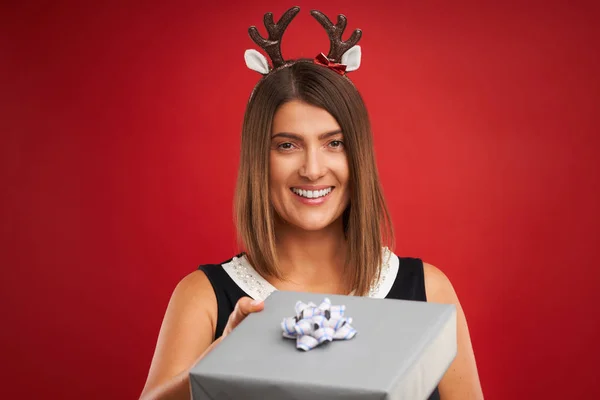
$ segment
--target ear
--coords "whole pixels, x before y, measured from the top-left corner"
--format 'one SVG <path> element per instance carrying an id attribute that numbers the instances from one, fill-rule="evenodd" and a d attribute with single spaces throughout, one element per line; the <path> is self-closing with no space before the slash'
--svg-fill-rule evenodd
<path id="1" fill-rule="evenodd" d="M 261 53 L 253 49 L 249 49 L 245 51 L 244 57 L 247 67 L 250 69 L 265 75 L 269 73 L 269 65 L 266 59 Z"/>
<path id="2" fill-rule="evenodd" d="M 361 60 L 361 48 L 359 45 L 355 45 L 344 53 L 341 60 L 341 64 L 346 65 L 346 72 L 356 71 L 360 66 Z"/>

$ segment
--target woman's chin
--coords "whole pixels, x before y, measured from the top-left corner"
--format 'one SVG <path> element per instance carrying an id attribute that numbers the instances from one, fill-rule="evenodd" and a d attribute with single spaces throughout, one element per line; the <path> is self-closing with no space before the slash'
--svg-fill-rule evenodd
<path id="1" fill-rule="evenodd" d="M 329 224 L 318 223 L 310 224 L 302 223 L 300 224 L 295 224 L 295 226 L 301 230 L 309 232 L 316 232 L 324 230 L 329 227 Z"/>
<path id="2" fill-rule="evenodd" d="M 318 218 L 308 218 L 298 219 L 291 221 L 287 222 L 301 230 L 305 231 L 314 232 L 321 231 L 330 228 L 337 223 L 339 218 L 325 217 Z"/>

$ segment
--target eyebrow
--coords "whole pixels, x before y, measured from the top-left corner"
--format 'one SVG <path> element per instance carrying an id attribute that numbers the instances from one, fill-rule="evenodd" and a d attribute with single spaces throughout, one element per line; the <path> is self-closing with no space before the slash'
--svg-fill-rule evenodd
<path id="1" fill-rule="evenodd" d="M 284 132 L 280 132 L 272 136 L 272 139 L 279 137 L 282 137 L 301 141 L 304 140 L 302 136 L 294 133 Z M 319 135 L 318 139 L 321 140 L 328 138 L 335 135 L 343 133 L 341 129 L 340 129 L 328 132 Z"/>

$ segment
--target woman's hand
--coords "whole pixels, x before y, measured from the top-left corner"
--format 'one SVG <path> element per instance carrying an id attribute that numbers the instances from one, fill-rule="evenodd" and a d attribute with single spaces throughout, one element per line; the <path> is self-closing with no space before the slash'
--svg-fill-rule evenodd
<path id="1" fill-rule="evenodd" d="M 233 312 L 230 315 L 226 326 L 223 332 L 222 337 L 224 337 L 231 333 L 231 331 L 241 323 L 249 314 L 262 311 L 264 308 L 264 302 L 255 300 L 253 300 L 249 297 L 242 297 L 237 302 Z"/>
<path id="2" fill-rule="evenodd" d="M 262 311 L 264 308 L 264 302 L 253 300 L 249 297 L 243 297 L 238 300 L 233 311 L 230 315 L 227 323 L 223 331 L 223 334 L 210 345 L 196 361 L 194 365 L 210 352 L 236 327 L 251 313 Z"/>

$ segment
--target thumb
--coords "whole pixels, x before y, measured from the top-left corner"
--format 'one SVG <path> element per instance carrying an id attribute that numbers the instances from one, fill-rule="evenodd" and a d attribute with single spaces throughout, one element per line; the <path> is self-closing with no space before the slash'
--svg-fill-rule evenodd
<path id="1" fill-rule="evenodd" d="M 264 310 L 264 303 L 261 301 L 254 300 L 249 297 L 244 297 L 239 299 L 233 311 L 229 317 L 229 319 L 224 331 L 224 335 L 228 334 L 236 327 L 250 314 L 254 312 L 258 312 Z"/>
<path id="2" fill-rule="evenodd" d="M 240 314 L 237 316 L 244 318 L 251 313 L 255 312 L 260 311 L 264 308 L 264 302 L 259 300 L 255 300 L 249 297 L 242 297 L 236 304 L 236 306 L 234 310 L 234 314 Z"/>

